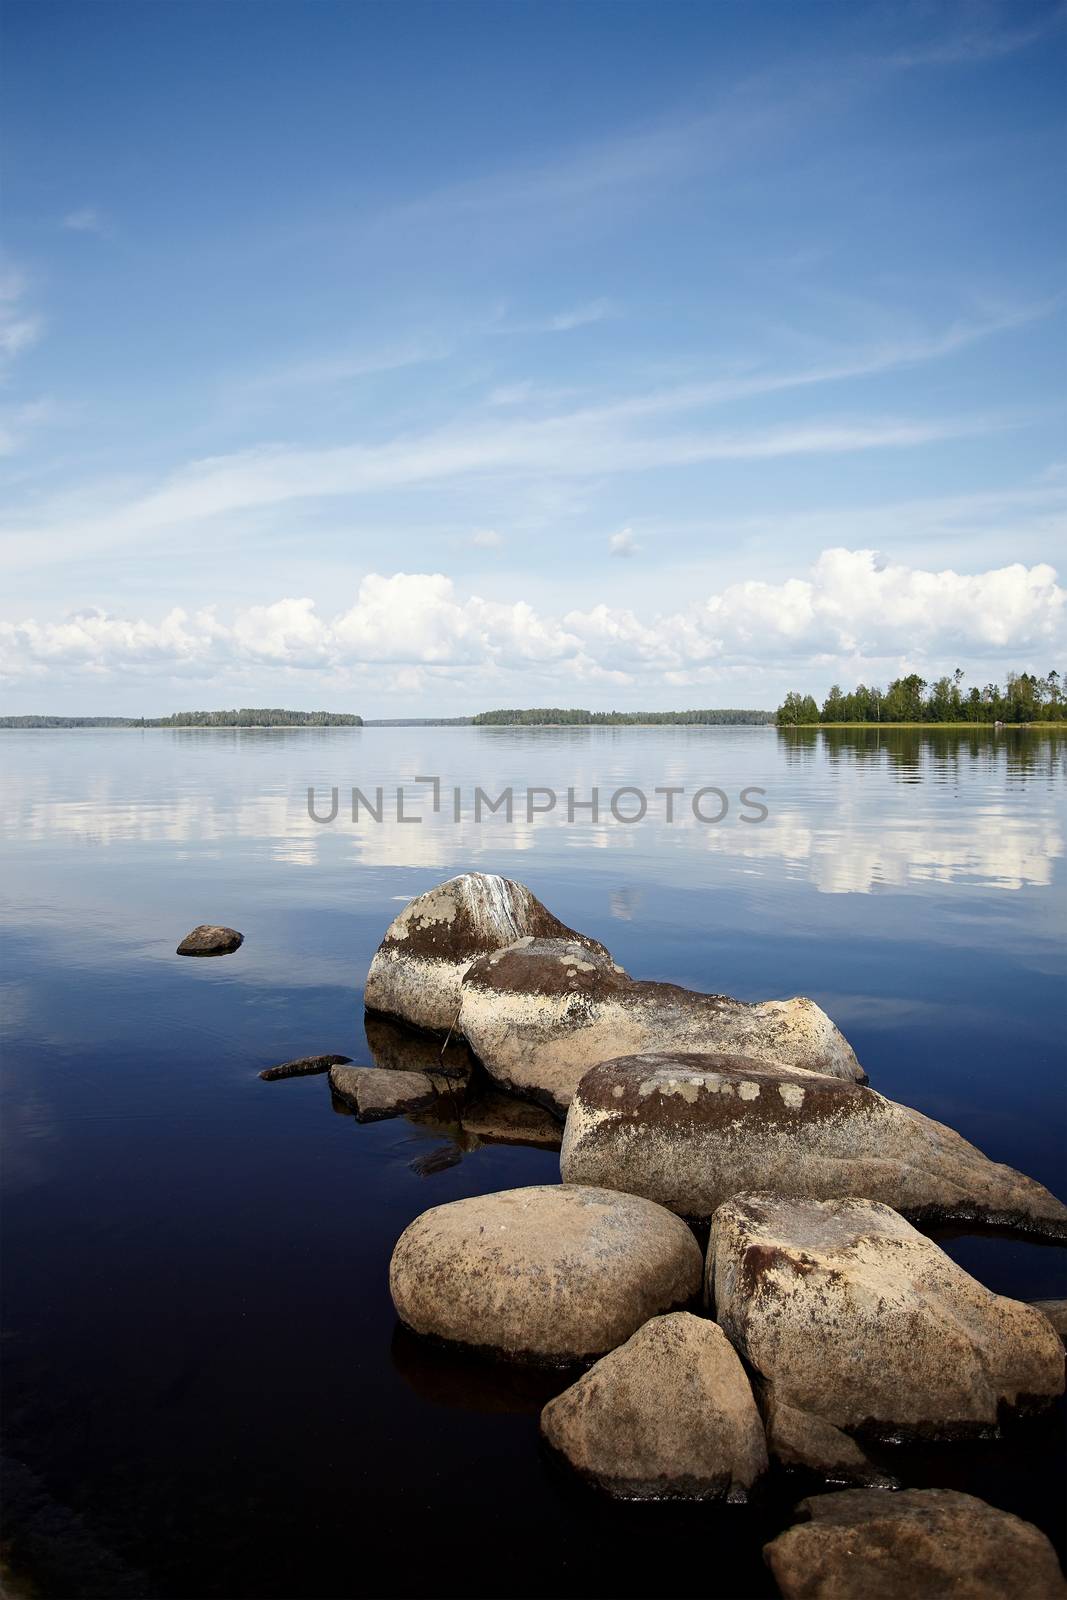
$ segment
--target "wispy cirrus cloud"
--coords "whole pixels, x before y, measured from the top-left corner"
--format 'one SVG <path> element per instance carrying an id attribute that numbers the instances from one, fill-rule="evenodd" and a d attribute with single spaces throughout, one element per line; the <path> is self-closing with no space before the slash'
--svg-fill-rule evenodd
<path id="1" fill-rule="evenodd" d="M 11 264 L 0 263 L 0 373 L 6 364 L 37 342 L 43 330 L 44 320 L 40 315 L 26 306 L 27 284 L 24 275 Z"/>
<path id="2" fill-rule="evenodd" d="M 109 227 L 105 217 L 96 206 L 86 205 L 68 212 L 62 219 L 62 227 L 68 231 L 106 236 L 109 231 Z"/>

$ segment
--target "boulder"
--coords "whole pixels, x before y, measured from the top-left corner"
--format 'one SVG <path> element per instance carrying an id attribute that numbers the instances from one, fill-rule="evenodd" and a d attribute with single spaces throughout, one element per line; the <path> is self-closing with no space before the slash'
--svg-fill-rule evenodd
<path id="1" fill-rule="evenodd" d="M 850 1082 L 865 1078 L 850 1046 L 826 1014 L 806 998 L 749 1003 L 688 990 L 670 984 L 635 981 L 604 952 L 563 937 L 526 939 L 473 962 L 463 978 L 459 1028 L 490 1075 L 505 1089 L 565 1110 L 585 1072 L 602 1060 L 650 1050 L 725 1051 L 830 1074 Z"/>
<path id="2" fill-rule="evenodd" d="M 428 1210 L 414 1220 L 399 1238 L 390 1264 L 390 1290 L 399 1318 L 415 1332 L 512 1359 L 562 1365 L 596 1357 L 624 1342 L 649 1317 L 690 1304 L 701 1285 L 701 1252 L 689 1228 L 674 1215 L 648 1201 L 595 1188 L 551 1185 L 531 1187 L 463 1199 Z"/>
<path id="3" fill-rule="evenodd" d="M 217 925 L 199 925 L 188 934 L 176 948 L 176 954 L 184 956 L 216 956 L 231 953 L 237 950 L 243 943 L 243 934 L 233 929 Z"/>
<path id="4" fill-rule="evenodd" d="M 299 1076 L 319 1074 L 327 1072 L 332 1066 L 350 1063 L 351 1057 L 335 1054 L 329 1054 L 296 1059 L 261 1071 L 258 1076 L 263 1080 L 270 1081 Z"/>
<path id="5" fill-rule="evenodd" d="M 749 1192 L 721 1205 L 713 1220 L 708 1255 L 709 1286 L 717 1319 L 749 1368 L 768 1388 L 772 1402 L 808 1412 L 842 1430 L 884 1437 L 946 1438 L 996 1434 L 1001 1406 L 1029 1409 L 1064 1392 L 1064 1351 L 1048 1319 L 1028 1305 L 993 1294 L 963 1271 L 934 1243 L 887 1206 L 862 1199 L 816 1201 Z"/>
<path id="6" fill-rule="evenodd" d="M 440 1091 L 426 1074 L 347 1065 L 333 1065 L 329 1071 L 330 1086 L 335 1095 L 355 1111 L 358 1121 L 379 1120 L 416 1111 L 434 1102 Z"/>
<path id="7" fill-rule="evenodd" d="M 857 1083 L 735 1056 L 659 1052 L 604 1062 L 584 1074 L 568 1113 L 561 1154 L 564 1181 L 599 1185 L 641 1194 L 693 1220 L 707 1221 L 723 1202 L 744 1189 L 767 1189 L 788 1197 L 822 1199 L 856 1196 L 879 1201 L 927 1224 L 962 1221 L 994 1224 L 1053 1238 L 1067 1237 L 1067 1208 L 1035 1181 L 991 1160 L 950 1129 Z"/>
<path id="8" fill-rule="evenodd" d="M 1029 1302 L 1032 1306 L 1041 1311 L 1050 1321 L 1063 1342 L 1067 1345 L 1067 1299 L 1048 1299 Z"/>
<path id="9" fill-rule="evenodd" d="M 1053 1546 L 1039 1528 L 970 1495 L 947 1489 L 907 1490 L 894 1494 L 858 1489 L 804 1499 L 796 1509 L 805 1520 L 790 1528 L 764 1547 L 764 1555 L 784 1600 L 943 1600 L 950 1595 L 961 1600 L 1002 1600 L 1009 1595 L 1025 1596 L 1027 1600 L 1064 1600 L 1067 1590 Z"/>
<path id="10" fill-rule="evenodd" d="M 743 1500 L 768 1465 L 764 1432 L 748 1380 L 735 1352 L 717 1324 L 684 1311 L 652 1318 L 543 1409 L 541 1435 L 586 1480 L 615 1497 L 633 1499 Z"/>
<path id="11" fill-rule="evenodd" d="M 528 936 L 568 939 L 604 955 L 603 947 L 561 924 L 525 886 L 496 875 L 472 872 L 460 875 L 411 900 L 391 923 L 372 961 L 364 992 L 365 1007 L 423 1028 L 445 1032 L 456 1026 L 460 1005 L 460 981 L 472 960 Z"/>

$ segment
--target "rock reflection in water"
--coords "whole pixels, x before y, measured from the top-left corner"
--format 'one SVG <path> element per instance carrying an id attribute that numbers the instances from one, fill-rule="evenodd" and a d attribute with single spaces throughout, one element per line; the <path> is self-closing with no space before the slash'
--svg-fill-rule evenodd
<path id="1" fill-rule="evenodd" d="M 419 1398 L 439 1406 L 485 1414 L 504 1413 L 538 1416 L 544 1405 L 572 1383 L 582 1369 L 565 1370 L 524 1366 L 512 1363 L 488 1361 L 469 1353 L 448 1349 L 418 1336 L 398 1321 L 391 1341 L 390 1356 L 393 1367 Z"/>

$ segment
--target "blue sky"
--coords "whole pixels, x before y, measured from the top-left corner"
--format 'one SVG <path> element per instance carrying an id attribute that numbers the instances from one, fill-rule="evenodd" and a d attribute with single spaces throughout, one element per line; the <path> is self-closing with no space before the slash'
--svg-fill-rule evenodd
<path id="1" fill-rule="evenodd" d="M 1067 17 L 1058 3 L 675 3 L 343 3 L 6 0 L 4 30 L 4 254 L 0 285 L 0 469 L 4 480 L 0 680 L 5 711 L 156 713 L 191 706 L 273 703 L 387 715 L 462 714 L 490 704 L 775 705 L 785 690 L 964 668 L 984 681 L 1015 667 L 1064 668 L 1064 595 L 1055 571 L 1064 517 L 1064 77 Z"/>

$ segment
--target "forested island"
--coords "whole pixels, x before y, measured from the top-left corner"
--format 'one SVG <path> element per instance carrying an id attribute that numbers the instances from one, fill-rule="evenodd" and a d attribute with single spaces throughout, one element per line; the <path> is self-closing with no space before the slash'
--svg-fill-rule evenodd
<path id="1" fill-rule="evenodd" d="M 710 709 L 651 712 L 593 712 L 583 709 L 534 708 L 530 709 L 501 709 L 481 713 L 472 718 L 475 726 L 611 725 L 718 725 L 767 724 L 776 721 L 775 713 L 763 710 L 741 709 Z"/>
<path id="2" fill-rule="evenodd" d="M 244 708 L 231 710 L 178 712 L 162 718 L 74 717 L 34 715 L 0 717 L 0 728 L 127 728 L 220 727 L 363 726 L 363 719 L 356 714 L 325 712 L 305 712 L 274 708 Z"/>
<path id="3" fill-rule="evenodd" d="M 844 693 L 838 685 L 832 686 L 820 709 L 813 696 L 790 692 L 774 716 L 778 725 L 919 723 L 1006 724 L 1061 722 L 1067 717 L 1067 707 L 1060 674 L 1053 669 L 1042 679 L 1031 673 L 1008 674 L 1003 691 L 993 683 L 963 691 L 963 670 L 958 667 L 952 676 L 942 676 L 930 684 L 916 673 L 892 681 L 886 690 L 861 684 L 851 693 Z"/>

